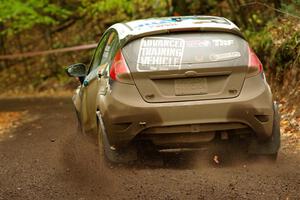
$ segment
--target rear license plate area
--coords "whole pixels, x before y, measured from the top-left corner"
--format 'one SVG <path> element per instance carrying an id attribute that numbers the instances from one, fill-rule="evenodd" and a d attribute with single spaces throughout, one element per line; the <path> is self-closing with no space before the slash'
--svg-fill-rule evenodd
<path id="1" fill-rule="evenodd" d="M 175 79 L 175 84 L 174 82 L 175 90 L 175 94 L 176 96 L 191 95 L 200 95 L 207 94 L 207 79 L 205 78 L 186 78 L 182 79 Z"/>

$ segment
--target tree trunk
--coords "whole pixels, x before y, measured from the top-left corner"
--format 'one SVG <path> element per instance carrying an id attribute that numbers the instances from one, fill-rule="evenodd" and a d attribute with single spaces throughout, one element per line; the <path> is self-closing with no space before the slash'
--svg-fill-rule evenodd
<path id="1" fill-rule="evenodd" d="M 274 5 L 275 9 L 280 9 L 281 7 L 281 0 L 273 0 Z M 281 14 L 279 12 L 275 11 L 274 11 L 276 16 L 279 16 Z"/>
<path id="2" fill-rule="evenodd" d="M 48 65 L 49 66 L 50 66 L 51 75 L 49 76 L 52 76 L 57 77 L 59 70 L 57 62 L 57 59 L 55 55 L 54 54 L 50 54 L 49 56 L 48 54 L 46 61 Z M 50 29 L 46 27 L 46 30 L 44 30 L 45 36 L 45 40 L 48 47 L 48 49 L 52 49 L 53 45 L 51 30 Z"/>
<path id="3" fill-rule="evenodd" d="M 240 22 L 238 18 L 237 19 L 237 14 L 236 9 L 234 5 L 234 2 L 231 0 L 226 0 L 229 7 L 231 11 L 232 20 L 235 21 L 233 22 L 239 25 L 240 25 Z"/>
<path id="4" fill-rule="evenodd" d="M 17 37 L 18 48 L 20 52 L 20 53 L 24 53 L 24 48 L 22 42 L 22 40 L 20 34 L 22 33 L 18 33 L 16 37 Z M 29 65 L 26 58 L 21 58 L 21 63 L 22 61 L 24 68 L 25 66 L 25 73 L 28 75 L 26 76 L 30 76 L 29 70 L 28 66 L 29 68 Z"/>
<path id="5" fill-rule="evenodd" d="M 273 0 L 274 4 L 274 6 L 276 9 L 280 9 L 281 7 L 281 0 Z"/>
<path id="6" fill-rule="evenodd" d="M 233 19 L 239 26 L 246 29 L 248 27 L 248 23 L 247 18 L 248 14 L 246 10 L 241 7 L 241 1 L 239 0 L 227 0 L 227 2 L 231 11 Z"/>
<path id="7" fill-rule="evenodd" d="M 168 16 L 172 16 L 173 14 L 174 8 L 173 7 L 173 3 L 172 2 L 174 1 L 170 0 L 166 0 L 168 12 L 167 13 Z"/>
<path id="8" fill-rule="evenodd" d="M 247 10 L 242 8 L 241 5 L 242 5 L 240 0 L 235 0 L 237 8 L 237 12 L 241 22 L 244 26 L 244 28 L 247 28 L 248 27 L 248 23 L 247 18 L 248 14 Z"/>
<path id="9" fill-rule="evenodd" d="M 1 33 L 0 38 L 0 53 L 1 55 L 5 55 L 7 53 L 5 43 L 5 35 L 2 35 Z M 8 64 L 7 60 L 0 60 L 0 70 L 5 68 L 9 65 Z M 4 30 L 4 26 L 3 23 L 0 23 L 0 33 Z"/>
<path id="10" fill-rule="evenodd" d="M 173 0 L 172 3 L 174 14 L 178 14 L 182 16 L 189 14 L 188 9 L 188 3 L 184 0 Z"/>

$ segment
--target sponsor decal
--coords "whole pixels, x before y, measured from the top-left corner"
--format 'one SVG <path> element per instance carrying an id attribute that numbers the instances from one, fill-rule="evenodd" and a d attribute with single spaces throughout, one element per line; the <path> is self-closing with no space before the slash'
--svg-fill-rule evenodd
<path id="1" fill-rule="evenodd" d="M 218 39 L 215 39 L 211 40 L 190 40 L 186 41 L 186 47 L 196 48 L 197 47 L 223 47 L 230 46 L 234 44 L 234 40 L 226 40 Z"/>
<path id="2" fill-rule="evenodd" d="M 216 54 L 211 54 L 209 57 L 210 60 L 213 61 L 220 61 L 233 59 L 237 58 L 241 56 L 241 53 L 236 51 L 235 52 L 231 52 Z"/>
<path id="3" fill-rule="evenodd" d="M 185 40 L 178 38 L 154 37 L 146 37 L 141 40 L 137 63 L 137 71 L 148 71 L 163 70 L 167 70 L 180 69 L 181 67 L 182 60 L 185 44 Z"/>
<path id="4" fill-rule="evenodd" d="M 212 43 L 211 40 L 190 40 L 186 41 L 186 47 L 194 48 L 199 47 L 210 47 Z"/>
<path id="5" fill-rule="evenodd" d="M 158 27 L 162 27 L 168 24 L 172 23 L 174 26 L 174 21 L 170 19 L 166 19 L 164 20 L 156 20 L 150 21 L 150 20 L 145 22 L 141 21 L 143 22 L 135 22 L 134 26 L 132 27 L 135 29 L 139 29 L 147 27 L 148 28 Z"/>
<path id="6" fill-rule="evenodd" d="M 235 40 L 227 40 L 217 39 L 213 39 L 212 41 L 214 46 L 216 47 L 220 47 L 229 46 L 233 45 L 234 41 Z"/>

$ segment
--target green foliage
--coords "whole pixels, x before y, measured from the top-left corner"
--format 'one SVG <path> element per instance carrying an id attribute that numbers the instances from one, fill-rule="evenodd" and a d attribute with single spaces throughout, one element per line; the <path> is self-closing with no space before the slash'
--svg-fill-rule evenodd
<path id="1" fill-rule="evenodd" d="M 285 12 L 290 13 L 296 15 L 300 16 L 299 15 L 300 4 L 300 0 L 291 0 L 291 3 L 282 3 L 282 8 Z"/>
<path id="2" fill-rule="evenodd" d="M 0 34 L 5 34 L 12 35 L 25 30 L 33 28 L 36 25 L 53 25 L 57 24 L 60 19 L 64 19 L 68 17 L 71 13 L 67 10 L 50 3 L 48 0 L 29 0 L 25 1 L 21 0 L 2 0 L 0 6 L 0 24 L 4 25 L 4 30 L 0 30 Z"/>
<path id="3" fill-rule="evenodd" d="M 88 0 L 82 0 L 82 7 L 80 8 L 81 14 L 86 15 L 91 18 L 98 20 L 109 21 L 109 24 L 111 24 L 122 21 L 126 21 L 139 18 L 155 17 L 160 16 L 165 16 L 167 13 L 167 1 L 151 0 L 105 0 L 93 2 Z"/>
<path id="4" fill-rule="evenodd" d="M 249 42 L 250 45 L 254 50 L 257 54 L 261 55 L 260 58 L 263 63 L 267 63 L 267 60 L 269 56 L 270 56 L 272 52 L 271 52 L 273 45 L 273 41 L 271 33 L 270 33 L 268 28 L 265 28 L 260 31 L 256 32 L 257 31 L 245 30 L 244 32 L 245 36 Z"/>
<path id="5" fill-rule="evenodd" d="M 257 32 L 248 30 L 244 32 L 250 44 L 259 56 L 266 70 L 275 75 L 281 79 L 285 71 L 290 69 L 294 67 L 299 67 L 300 43 L 300 35 L 299 28 L 294 25 L 300 22 L 296 20 L 290 20 L 284 19 L 278 20 L 276 19 L 271 21 L 261 30 Z"/>
<path id="6" fill-rule="evenodd" d="M 293 34 L 291 38 L 282 43 L 278 49 L 274 52 L 274 65 L 277 66 L 282 66 L 278 68 L 277 67 L 277 71 L 282 71 L 289 67 L 299 67 L 299 60 L 294 59 L 297 58 L 299 58 L 300 50 L 300 32 L 297 32 Z M 297 65 L 294 65 L 294 62 L 298 62 Z"/>
<path id="7" fill-rule="evenodd" d="M 218 8 L 217 4 L 219 3 L 215 0 L 191 0 L 189 1 L 191 2 L 187 3 L 190 14 L 206 15 L 208 13 L 215 13 Z"/>
<path id="8" fill-rule="evenodd" d="M 88 0 L 83 0 L 82 2 L 82 6 L 81 10 L 82 12 L 90 17 L 100 19 L 106 18 L 113 21 L 118 20 L 125 20 L 129 17 L 128 16 L 132 15 L 132 4 L 127 0 L 106 0 L 94 2 L 92 2 Z"/>
<path id="9" fill-rule="evenodd" d="M 133 9 L 132 18 L 133 19 L 147 18 L 154 17 L 160 17 L 168 15 L 170 10 L 170 5 L 168 4 L 168 0 L 163 0 L 165 1 L 159 0 L 132 0 Z"/>
<path id="10" fill-rule="evenodd" d="M 0 54 L 8 54 L 17 52 L 36 51 L 54 48 L 59 48 L 98 41 L 102 33 L 109 26 L 115 23 L 137 19 L 175 15 L 212 15 L 223 16 L 230 19 L 240 27 L 252 47 L 259 56 L 267 71 L 274 74 L 284 74 L 284 70 L 294 67 L 300 66 L 300 45 L 299 20 L 272 10 L 275 1 L 268 1 L 268 7 L 262 5 L 246 4 L 254 1 L 244 0 L 121 0 L 0 0 Z M 53 54 L 43 57 L 36 57 L 25 59 L 19 59 L 7 61 L 0 61 L 0 68 L 1 72 L 0 79 L 3 89 L 10 85 L 18 83 L 21 88 L 30 83 L 34 89 L 49 80 L 56 80 L 68 84 L 69 79 L 64 76 L 64 72 L 60 66 L 64 66 L 74 62 L 83 62 L 88 63 L 93 51 L 81 51 L 62 54 Z M 281 1 L 281 10 L 299 16 L 300 0 Z M 23 76 L 24 72 L 30 74 L 30 79 Z M 36 40 L 37 36 L 44 39 Z"/>

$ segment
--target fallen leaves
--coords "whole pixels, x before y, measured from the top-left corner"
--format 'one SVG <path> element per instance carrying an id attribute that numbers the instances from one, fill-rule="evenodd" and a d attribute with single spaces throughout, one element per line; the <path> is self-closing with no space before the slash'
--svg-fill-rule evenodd
<path id="1" fill-rule="evenodd" d="M 286 151 L 290 151 L 294 153 L 299 153 L 300 151 L 300 118 L 299 105 L 297 104 L 292 105 L 292 106 L 288 104 L 289 102 L 284 98 L 282 99 L 281 99 L 279 104 L 279 108 L 281 115 L 280 127 L 282 136 L 282 149 Z"/>
<path id="2" fill-rule="evenodd" d="M 25 115 L 28 112 L 26 111 L 20 111 L 18 112 L 0 112 L 0 140 L 4 137 L 5 133 L 7 133 L 13 128 L 15 128 L 20 125 L 21 120 Z M 10 137 L 9 135 L 8 137 Z"/>
<path id="3" fill-rule="evenodd" d="M 215 155 L 213 158 L 213 160 L 215 163 L 216 164 L 220 164 L 219 158 L 218 155 Z"/>

